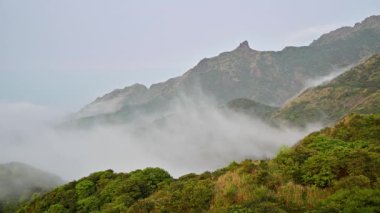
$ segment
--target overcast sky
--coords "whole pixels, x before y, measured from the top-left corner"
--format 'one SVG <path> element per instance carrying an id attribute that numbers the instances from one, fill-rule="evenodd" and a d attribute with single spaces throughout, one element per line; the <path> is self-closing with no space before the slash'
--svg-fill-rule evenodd
<path id="1" fill-rule="evenodd" d="M 318 0 L 312 1 L 298 0 L 280 1 L 266 0 L 259 1 L 237 0 L 232 1 L 214 0 L 197 0 L 186 1 L 163 0 L 159 1 L 91 0 L 0 0 L 0 102 L 28 102 L 73 111 L 77 110 L 97 97 L 116 88 L 122 88 L 136 82 L 148 85 L 182 74 L 197 63 L 201 58 L 215 56 L 221 52 L 231 50 L 244 40 L 248 40 L 252 49 L 263 50 L 280 50 L 286 46 L 294 46 L 307 45 L 322 34 L 345 25 L 351 26 L 369 16 L 379 14 L 380 10 L 380 1 L 374 0 Z"/>

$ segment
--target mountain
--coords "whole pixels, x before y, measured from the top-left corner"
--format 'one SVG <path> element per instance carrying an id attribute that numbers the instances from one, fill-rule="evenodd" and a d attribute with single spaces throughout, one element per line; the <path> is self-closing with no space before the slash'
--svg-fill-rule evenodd
<path id="1" fill-rule="evenodd" d="M 195 174 L 188 174 L 176 179 L 172 178 L 166 171 L 158 168 L 149 168 L 128 173 L 115 173 L 111 170 L 94 173 L 77 181 L 73 181 L 33 200 L 19 209 L 19 212 L 194 212 L 380 212 L 380 169 L 379 165 L 380 159 L 380 114 L 370 115 L 351 114 L 343 118 L 333 126 L 311 134 L 303 139 L 293 147 L 283 148 L 275 158 L 270 160 L 246 160 L 240 163 L 233 162 L 228 166 L 213 172 L 206 172 L 199 175 Z"/>
<path id="2" fill-rule="evenodd" d="M 380 54 L 376 54 L 364 62 L 337 77 L 331 81 L 322 85 L 308 89 L 295 98 L 289 101 L 274 114 L 273 118 L 289 121 L 292 123 L 303 125 L 310 122 L 320 122 L 326 124 L 337 120 L 348 113 L 380 113 Z"/>
<path id="3" fill-rule="evenodd" d="M 247 98 L 266 105 L 279 106 L 302 90 L 308 80 L 316 78 L 357 63 L 363 59 L 380 52 L 380 16 L 371 16 L 352 27 L 344 27 L 323 35 L 308 46 L 298 47 L 287 47 L 280 51 L 259 51 L 251 49 L 247 41 L 242 42 L 237 48 L 229 52 L 225 52 L 215 57 L 203 59 L 194 67 L 181 76 L 170 79 L 165 82 L 154 84 L 148 88 L 140 83 L 121 89 L 115 90 L 99 98 L 79 111 L 74 117 L 90 122 L 94 120 L 124 120 L 133 119 L 142 114 L 164 114 L 172 106 L 174 101 L 179 98 L 201 99 L 203 97 L 211 98 L 218 104 L 225 104 L 230 101 L 239 98 Z"/>
<path id="4" fill-rule="evenodd" d="M 45 172 L 23 163 L 17 162 L 11 162 L 13 163 L 0 164 L 0 212 L 5 207 L 9 208 L 14 203 L 26 201 L 30 199 L 33 194 L 46 192 L 59 185 L 63 183 L 63 182 L 58 176 Z"/>

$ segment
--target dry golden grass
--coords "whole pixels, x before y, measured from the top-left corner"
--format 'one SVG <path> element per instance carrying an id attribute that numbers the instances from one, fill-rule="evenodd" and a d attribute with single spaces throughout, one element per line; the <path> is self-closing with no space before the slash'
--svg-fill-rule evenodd
<path id="1" fill-rule="evenodd" d="M 288 182 L 288 183 L 279 187 L 278 188 L 276 192 L 276 196 L 283 200 L 284 204 L 288 207 L 293 206 L 304 206 L 310 209 L 310 208 L 314 208 L 320 201 L 324 199 L 332 193 L 329 190 L 323 189 L 313 186 L 309 187 L 307 186 L 303 186 L 292 182 Z"/>

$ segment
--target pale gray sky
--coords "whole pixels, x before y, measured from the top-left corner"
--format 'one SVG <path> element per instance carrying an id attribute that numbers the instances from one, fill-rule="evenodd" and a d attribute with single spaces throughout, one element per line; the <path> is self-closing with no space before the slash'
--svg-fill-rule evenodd
<path id="1" fill-rule="evenodd" d="M 242 40 L 248 40 L 252 48 L 259 50 L 279 50 L 288 45 L 307 45 L 322 34 L 344 25 L 352 25 L 371 15 L 378 15 L 380 11 L 380 1 L 374 0 L 317 0 L 313 1 L 297 0 L 282 1 L 266 0 L 259 1 L 237 0 L 232 1 L 222 0 L 200 0 L 184 1 L 166 0 L 156 1 L 98 0 L 0 0 L 0 102 L 28 102 L 74 111 L 97 97 L 116 88 L 121 88 L 136 82 L 148 85 L 179 75 L 191 68 L 202 58 L 214 56 L 224 51 L 233 50 Z"/>

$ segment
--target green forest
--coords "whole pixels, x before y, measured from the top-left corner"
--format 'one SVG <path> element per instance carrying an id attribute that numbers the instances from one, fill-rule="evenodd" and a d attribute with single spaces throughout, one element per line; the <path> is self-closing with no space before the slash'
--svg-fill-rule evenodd
<path id="1" fill-rule="evenodd" d="M 115 173 L 111 170 L 97 172 L 86 177 L 59 187 L 48 193 L 40 196 L 36 196 L 29 202 L 17 208 L 17 212 L 47 212 L 52 213 L 63 212 L 230 212 L 237 213 L 260 212 L 380 212 L 380 114 L 361 115 L 357 114 L 350 114 L 342 119 L 333 126 L 311 134 L 306 137 L 293 147 L 283 147 L 274 159 L 262 160 L 245 160 L 239 163 L 233 162 L 227 167 L 211 172 L 207 172 L 200 174 L 188 174 L 178 178 L 174 178 L 165 170 L 158 168 L 148 168 L 127 173 Z"/>

